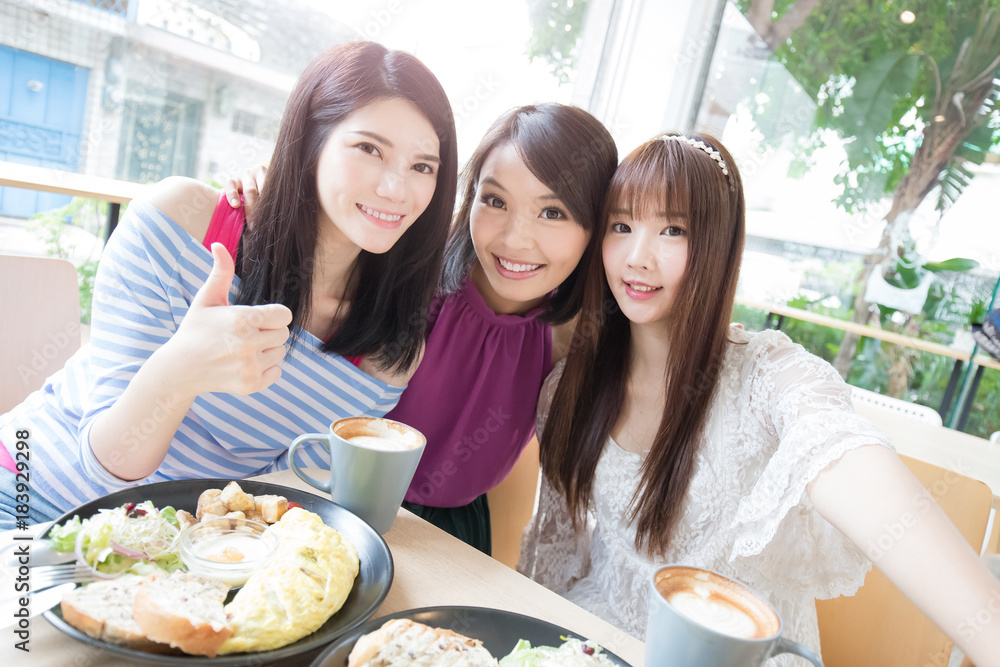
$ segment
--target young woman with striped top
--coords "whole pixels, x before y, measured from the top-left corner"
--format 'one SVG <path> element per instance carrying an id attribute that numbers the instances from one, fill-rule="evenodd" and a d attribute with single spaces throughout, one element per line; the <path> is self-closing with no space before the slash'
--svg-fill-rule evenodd
<path id="1" fill-rule="evenodd" d="M 254 224 L 242 234 L 243 218 L 215 191 L 190 179 L 168 179 L 151 189 L 145 201 L 134 201 L 106 249 L 96 278 L 92 340 L 38 391 L 0 419 L 0 437 L 6 470 L 0 470 L 0 529 L 10 528 L 18 513 L 11 455 L 18 440 L 30 447 L 31 522 L 42 521 L 96 497 L 134 484 L 194 477 L 244 477 L 287 467 L 287 446 L 298 433 L 321 431 L 341 415 L 383 415 L 393 407 L 422 355 L 426 314 L 438 277 L 456 190 L 457 164 L 454 121 L 445 93 L 432 73 L 412 56 L 370 42 L 333 47 L 308 66 L 289 98 L 265 187 L 254 210 Z M 322 466 L 324 453 L 319 447 L 303 452 L 304 463 Z"/>

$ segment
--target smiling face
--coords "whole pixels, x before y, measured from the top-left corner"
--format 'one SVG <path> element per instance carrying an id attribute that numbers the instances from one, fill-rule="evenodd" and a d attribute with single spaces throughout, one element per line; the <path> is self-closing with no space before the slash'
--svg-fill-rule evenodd
<path id="1" fill-rule="evenodd" d="M 648 207 L 637 215 L 628 210 L 613 210 L 609 217 L 602 248 L 606 278 L 612 293 L 624 315 L 634 324 L 667 323 L 674 299 L 685 272 L 688 256 L 688 221 L 684 216 L 674 215 Z"/>
<path id="2" fill-rule="evenodd" d="M 428 206 L 435 191 L 439 161 L 439 142 L 433 126 L 414 104 L 401 98 L 390 98 L 376 101 L 352 112 L 331 130 L 318 159 L 316 179 L 319 202 L 319 227 L 321 235 L 329 235 L 375 254 L 387 252 Z"/>
<path id="3" fill-rule="evenodd" d="M 579 263 L 591 235 L 578 223 L 561 200 L 528 169 L 512 144 L 507 143 L 493 150 L 484 162 L 477 181 L 476 198 L 471 210 L 470 225 L 473 243 L 479 261 L 473 269 L 472 278 L 487 305 L 498 313 L 524 313 L 540 305 L 550 293 L 566 280 Z"/>

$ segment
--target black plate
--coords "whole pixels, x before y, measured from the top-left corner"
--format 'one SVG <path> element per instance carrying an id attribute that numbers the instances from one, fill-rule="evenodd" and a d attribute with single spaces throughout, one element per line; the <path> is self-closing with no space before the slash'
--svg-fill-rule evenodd
<path id="1" fill-rule="evenodd" d="M 133 661 L 165 665 L 190 665 L 204 663 L 215 665 L 259 665 L 315 651 L 362 623 L 371 616 L 380 605 L 389 591 L 394 573 L 392 557 L 385 541 L 370 525 L 343 507 L 314 494 L 287 487 L 248 480 L 240 480 L 239 484 L 245 492 L 255 495 L 278 494 L 319 515 L 327 525 L 336 529 L 357 547 L 361 568 L 344 606 L 317 631 L 290 645 L 271 651 L 225 655 L 210 659 L 204 657 L 180 655 L 159 655 L 128 649 L 90 637 L 65 622 L 58 606 L 44 613 L 45 618 L 62 631 L 87 644 L 128 658 Z M 61 524 L 78 514 L 82 519 L 94 515 L 100 509 L 117 507 L 129 502 L 152 501 L 156 507 L 171 506 L 194 513 L 200 493 L 208 489 L 222 489 L 231 479 L 200 479 L 165 482 L 139 486 L 114 493 L 80 506 L 57 519 L 55 524 Z M 40 537 L 47 536 L 48 529 Z"/>
<path id="2" fill-rule="evenodd" d="M 563 637 L 585 638 L 569 630 L 543 620 L 507 611 L 489 608 L 460 606 L 440 606 L 408 610 L 370 620 L 362 626 L 339 640 L 318 656 L 311 667 L 346 667 L 348 657 L 356 642 L 361 636 L 377 629 L 391 619 L 406 618 L 429 626 L 447 629 L 482 641 L 485 648 L 499 660 L 511 652 L 520 638 L 527 640 L 534 646 L 560 646 L 563 642 Z M 623 667 L 631 667 L 628 663 L 605 649 L 602 653 L 613 662 Z"/>

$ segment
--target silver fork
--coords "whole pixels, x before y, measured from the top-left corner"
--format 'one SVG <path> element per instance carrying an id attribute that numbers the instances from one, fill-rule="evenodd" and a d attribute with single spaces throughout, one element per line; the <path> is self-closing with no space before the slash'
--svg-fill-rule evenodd
<path id="1" fill-rule="evenodd" d="M 29 587 L 32 592 L 64 583 L 87 583 L 96 580 L 90 568 L 73 562 L 64 564 L 32 567 L 28 569 Z"/>

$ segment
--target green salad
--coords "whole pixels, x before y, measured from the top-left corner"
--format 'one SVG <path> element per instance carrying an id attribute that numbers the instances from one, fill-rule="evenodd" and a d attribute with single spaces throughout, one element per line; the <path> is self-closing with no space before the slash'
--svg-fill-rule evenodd
<path id="1" fill-rule="evenodd" d="M 126 572 L 143 576 L 159 571 L 171 572 L 182 568 L 183 564 L 175 543 L 180 531 L 175 509 L 168 506 L 159 511 L 150 500 L 139 503 L 130 503 L 114 509 L 102 509 L 96 515 L 82 520 L 77 516 L 61 525 L 53 526 L 48 536 L 54 549 L 61 552 L 75 552 L 78 561 L 90 567 L 98 578 L 109 578 Z"/>
<path id="2" fill-rule="evenodd" d="M 500 667 L 582 667 L 605 666 L 615 667 L 615 663 L 603 654 L 603 649 L 595 643 L 574 638 L 561 637 L 565 641 L 559 648 L 547 646 L 533 647 L 527 640 L 521 639 L 509 655 L 499 661 Z"/>

